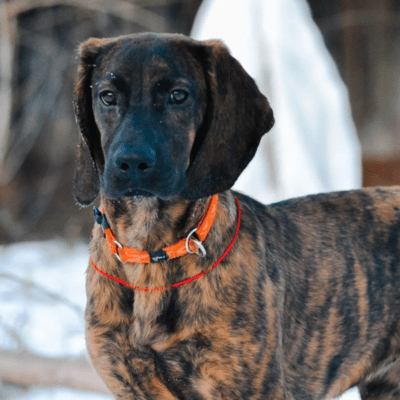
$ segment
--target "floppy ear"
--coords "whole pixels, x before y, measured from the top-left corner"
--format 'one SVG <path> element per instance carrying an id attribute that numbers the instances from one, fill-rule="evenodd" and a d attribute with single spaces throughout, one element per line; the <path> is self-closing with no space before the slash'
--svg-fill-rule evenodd
<path id="1" fill-rule="evenodd" d="M 274 123 L 273 112 L 266 98 L 258 89 L 253 79 L 249 76 L 236 59 L 231 56 L 228 50 L 221 42 L 212 40 L 203 42 L 205 53 L 202 58 L 209 91 L 208 105 L 204 122 L 202 128 L 197 132 L 191 156 L 191 163 L 187 172 L 187 183 L 182 195 L 186 199 L 195 199 L 221 192 L 231 188 L 241 173 L 253 157 L 263 134 L 270 130 Z"/>
<path id="2" fill-rule="evenodd" d="M 98 194 L 100 189 L 100 183 L 99 170 L 101 173 L 104 163 L 104 156 L 101 147 L 100 135 L 94 117 L 92 106 L 92 99 L 91 82 L 92 72 L 98 58 L 105 44 L 109 43 L 110 39 L 90 39 L 79 47 L 80 64 L 78 70 L 78 79 L 75 86 L 74 97 L 74 106 L 76 118 L 80 131 L 78 154 L 73 185 L 74 187 L 74 196 L 77 202 L 84 206 L 90 205 L 94 201 Z"/>

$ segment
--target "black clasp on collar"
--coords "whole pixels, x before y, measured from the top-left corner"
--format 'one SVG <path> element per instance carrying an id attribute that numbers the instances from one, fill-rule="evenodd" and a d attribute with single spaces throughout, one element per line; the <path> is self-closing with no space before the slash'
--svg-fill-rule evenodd
<path id="1" fill-rule="evenodd" d="M 157 263 L 164 262 L 169 260 L 169 256 L 168 255 L 164 250 L 160 250 L 156 252 L 150 254 L 150 262 L 153 263 Z"/>
<path id="2" fill-rule="evenodd" d="M 105 229 L 109 229 L 110 227 L 107 220 L 106 216 L 100 211 L 98 207 L 94 207 L 94 210 L 93 208 L 95 222 L 101 225 L 103 233 L 105 234 Z"/>

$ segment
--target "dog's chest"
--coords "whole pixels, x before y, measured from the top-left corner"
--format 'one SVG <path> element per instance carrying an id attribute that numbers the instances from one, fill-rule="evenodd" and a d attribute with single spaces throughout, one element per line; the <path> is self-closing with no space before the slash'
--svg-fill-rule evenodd
<path id="1" fill-rule="evenodd" d="M 262 376 L 270 376 L 275 379 L 279 379 L 280 374 L 278 361 L 273 353 L 278 340 L 273 338 L 279 333 L 273 329 L 267 333 L 275 344 L 266 350 L 267 332 L 260 329 L 260 321 L 251 321 L 251 317 L 246 323 L 240 324 L 236 319 L 232 320 L 231 309 L 227 308 L 227 313 L 207 310 L 197 304 L 197 313 L 192 314 L 183 300 L 167 295 L 167 299 L 161 296 L 150 305 L 137 303 L 133 309 L 136 310 L 129 337 L 129 345 L 135 357 L 131 364 L 138 367 L 137 373 L 140 374 L 144 362 L 148 367 L 142 371 L 153 370 L 173 393 L 180 393 L 187 399 L 194 393 L 206 398 L 212 393 L 221 393 L 223 398 L 247 398 L 248 394 L 241 392 L 248 389 L 258 394 L 262 389 Z M 193 298 L 189 304 L 193 305 Z"/>
<path id="2" fill-rule="evenodd" d="M 193 332 L 189 335 L 188 329 L 179 329 L 173 334 L 159 335 L 150 346 L 142 343 L 138 348 L 135 347 L 143 337 L 135 336 L 136 344 L 132 343 L 133 350 L 132 354 L 136 355 L 132 361 L 132 365 L 139 378 L 150 370 L 155 371 L 155 375 L 163 382 L 172 393 L 179 394 L 184 398 L 197 398 L 192 396 L 201 396 L 199 398 L 208 398 L 213 393 L 218 393 L 218 399 L 230 398 L 235 399 L 248 398 L 248 394 L 242 391 L 250 391 L 254 394 L 261 393 L 262 376 L 266 374 L 279 380 L 280 371 L 276 362 L 271 363 L 269 372 L 266 371 L 266 366 L 254 363 L 255 354 L 259 353 L 259 362 L 264 362 L 265 355 L 260 352 L 260 346 L 237 336 L 222 327 L 213 326 L 208 332 Z M 147 368 L 142 367 L 147 364 Z"/>

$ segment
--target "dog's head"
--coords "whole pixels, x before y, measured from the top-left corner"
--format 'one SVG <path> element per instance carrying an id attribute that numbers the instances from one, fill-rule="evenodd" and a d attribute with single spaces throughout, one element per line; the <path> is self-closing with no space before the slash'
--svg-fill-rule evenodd
<path id="1" fill-rule="evenodd" d="M 89 205 L 97 196 L 102 185 L 106 197 L 113 199 L 136 196 L 155 196 L 165 200 L 180 196 L 187 199 L 197 199 L 229 189 L 252 158 L 263 134 L 273 126 L 273 114 L 266 98 L 261 94 L 253 80 L 219 41 L 198 42 L 181 35 L 142 34 L 111 39 L 90 39 L 79 47 L 80 63 L 75 92 L 75 111 L 81 133 L 74 185 L 75 197 L 80 204 Z"/>

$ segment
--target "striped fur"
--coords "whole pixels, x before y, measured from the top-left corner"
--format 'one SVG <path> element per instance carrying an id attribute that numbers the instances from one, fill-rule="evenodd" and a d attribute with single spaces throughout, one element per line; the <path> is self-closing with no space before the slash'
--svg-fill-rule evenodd
<path id="1" fill-rule="evenodd" d="M 84 98 L 89 83 L 105 68 L 109 68 L 113 45 L 122 46 L 121 40 L 142 41 L 140 37 L 104 41 L 92 40 L 81 48 L 81 72 L 76 91 L 78 121 L 83 132 L 75 191 L 82 203 L 92 202 L 98 193 L 114 234 L 123 245 L 153 252 L 186 236 L 199 221 L 212 191 L 220 192 L 220 201 L 216 219 L 204 244 L 207 250 L 205 259 L 191 254 L 159 264 L 122 264 L 110 253 L 99 225 L 95 227 L 90 252 L 95 263 L 106 272 L 135 285 L 148 287 L 167 286 L 205 270 L 225 251 L 236 231 L 237 213 L 234 195 L 238 196 L 242 211 L 241 229 L 234 247 L 220 265 L 197 281 L 174 289 L 152 293 L 135 291 L 106 278 L 89 266 L 87 273 L 86 335 L 89 354 L 95 368 L 117 399 L 242 400 L 249 399 L 322 400 L 337 396 L 353 386 L 358 386 L 363 400 L 394 400 L 400 398 L 399 362 L 400 338 L 400 188 L 377 188 L 310 196 L 266 206 L 228 189 L 233 178 L 218 168 L 238 168 L 235 177 L 247 163 L 232 157 L 230 145 L 224 150 L 229 157 L 219 167 L 194 190 L 188 184 L 175 196 L 163 198 L 167 190 L 160 189 L 160 195 L 116 196 L 112 199 L 104 194 L 105 171 L 110 155 L 108 150 L 118 138 L 110 134 L 112 122 L 86 110 L 90 101 Z M 191 155 L 181 155 L 190 168 L 197 162 L 202 167 L 208 158 L 199 156 L 201 145 L 195 143 L 200 131 L 213 125 L 208 116 L 210 96 L 199 96 L 196 108 L 204 113 L 203 118 L 192 112 L 189 127 L 197 127 L 195 139 L 188 127 L 182 136 L 182 145 Z M 171 51 L 171 43 L 193 53 L 192 40 L 174 36 L 166 38 L 165 52 Z M 204 92 L 214 83 L 197 83 L 205 77 L 198 70 L 193 79 Z M 225 51 L 219 43 L 208 44 L 219 54 Z M 163 55 L 161 69 L 173 59 Z M 271 114 L 266 107 L 269 120 L 263 129 L 271 125 Z M 202 175 L 197 167 L 193 177 Z M 211 74 L 212 79 L 223 79 Z"/>

